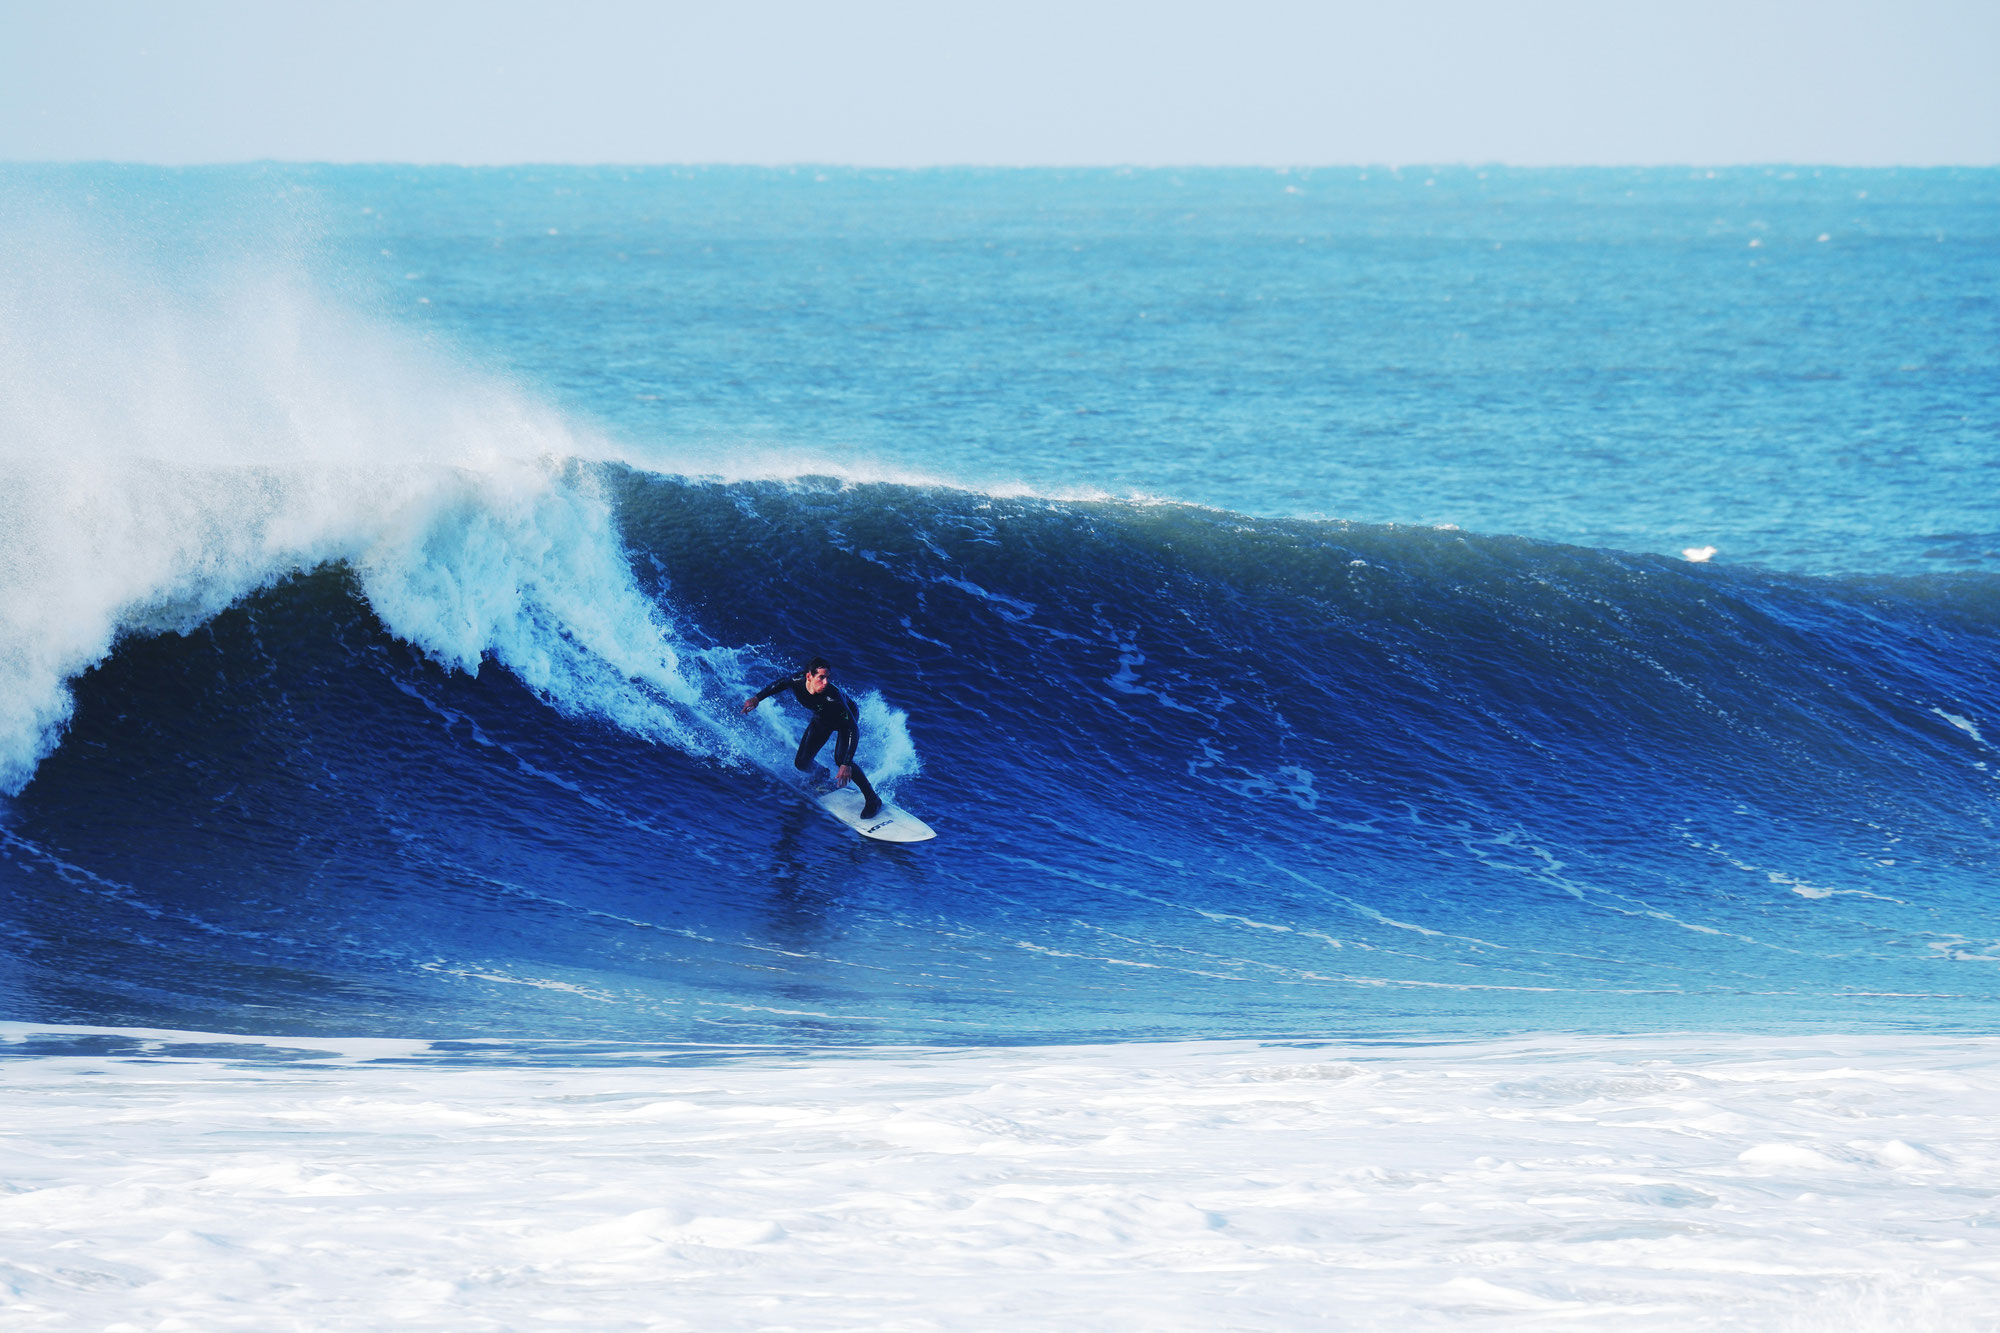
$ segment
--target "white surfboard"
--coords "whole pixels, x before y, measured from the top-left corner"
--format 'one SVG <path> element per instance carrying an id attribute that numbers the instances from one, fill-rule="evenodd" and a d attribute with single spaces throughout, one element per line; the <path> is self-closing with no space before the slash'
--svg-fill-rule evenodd
<path id="1" fill-rule="evenodd" d="M 909 843 L 933 839 L 936 835 L 934 830 L 909 812 L 886 802 L 872 819 L 862 820 L 859 814 L 866 801 L 857 788 L 850 785 L 819 795 L 818 801 L 828 812 L 863 836 L 887 842 Z"/>

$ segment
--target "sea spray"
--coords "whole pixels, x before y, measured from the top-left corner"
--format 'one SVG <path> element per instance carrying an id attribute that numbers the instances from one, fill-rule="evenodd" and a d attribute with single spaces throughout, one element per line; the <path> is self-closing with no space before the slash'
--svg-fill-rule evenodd
<path id="1" fill-rule="evenodd" d="M 490 657 L 567 715 L 601 717 L 634 734 L 707 756 L 778 763 L 777 748 L 754 754 L 718 699 L 744 676 L 727 648 L 684 656 L 670 611 L 640 594 L 592 460 L 613 455 L 612 446 L 414 335 L 326 301 L 303 276 L 262 267 L 139 274 L 82 241 L 53 239 L 43 218 L 0 272 L 0 578 L 0 792 L 18 793 L 59 741 L 73 708 L 69 683 L 109 654 L 121 635 L 191 630 L 252 591 L 327 564 L 347 564 L 385 626 L 438 662 L 473 674 Z"/>

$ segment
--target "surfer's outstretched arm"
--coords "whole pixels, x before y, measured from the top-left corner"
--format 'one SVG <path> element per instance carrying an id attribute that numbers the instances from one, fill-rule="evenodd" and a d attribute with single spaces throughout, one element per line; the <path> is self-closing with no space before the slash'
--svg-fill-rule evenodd
<path id="1" fill-rule="evenodd" d="M 793 686 L 801 677 L 794 675 L 779 680 L 767 686 L 749 699 L 741 707 L 741 712 L 748 714 L 761 702 Z"/>

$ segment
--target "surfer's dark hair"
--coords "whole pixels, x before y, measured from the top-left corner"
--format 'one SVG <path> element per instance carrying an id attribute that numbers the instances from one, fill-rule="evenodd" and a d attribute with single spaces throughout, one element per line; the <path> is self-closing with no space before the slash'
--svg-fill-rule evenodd
<path id="1" fill-rule="evenodd" d="M 808 661 L 803 669 L 803 674 L 809 674 L 817 670 L 827 670 L 830 674 L 830 663 L 822 657 L 814 657 Z"/>

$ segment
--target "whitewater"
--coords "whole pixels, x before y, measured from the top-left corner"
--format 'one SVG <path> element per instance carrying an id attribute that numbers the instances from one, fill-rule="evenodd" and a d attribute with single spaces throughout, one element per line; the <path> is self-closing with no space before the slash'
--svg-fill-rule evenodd
<path id="1" fill-rule="evenodd" d="M 1740 1038 L 1520 1041 L 1418 1047 L 1231 1043 L 849 1053 L 640 1050 L 581 1063 L 560 1045 L 526 1053 L 373 1040 L 285 1045 L 187 1033 L 28 1031 L 10 1024 L 6 1092 L 16 1108 L 6 1155 L 9 1313 L 22 1327 L 751 1329 L 1469 1327 L 1872 1329 L 1989 1327 L 2000 1271 L 1989 1247 L 2000 1161 L 1986 1127 L 2000 1101 L 2000 1053 L 1990 1039 L 1748 1041 Z"/>
<path id="2" fill-rule="evenodd" d="M 1985 1327 L 1993 1298 L 1995 870 L 2000 623 L 2000 249 L 1989 172 L 844 172 L 8 167 L 0 183 L 0 851 L 1 1303 L 24 1327 L 965 1328 L 1010 1327 Z M 801 718 L 739 701 L 815 653 L 863 705 L 861 763 L 941 836 L 918 850 L 869 846 L 813 809 L 790 770 Z"/>

